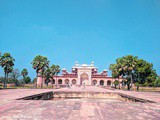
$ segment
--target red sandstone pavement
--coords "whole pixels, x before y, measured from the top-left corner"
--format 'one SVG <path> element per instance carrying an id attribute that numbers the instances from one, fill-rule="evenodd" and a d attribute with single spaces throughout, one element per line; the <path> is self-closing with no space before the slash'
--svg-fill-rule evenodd
<path id="1" fill-rule="evenodd" d="M 51 89 L 18 89 L 0 90 L 0 120 L 112 120 L 150 120 L 160 120 L 160 93 L 158 92 L 143 92 L 127 91 L 113 90 L 105 89 L 97 87 L 71 87 L 73 88 Z M 48 101 L 40 100 L 16 100 L 17 98 L 21 98 L 27 96 L 44 92 L 48 92 L 46 91 L 82 91 L 87 92 L 85 91 L 100 92 L 118 92 L 150 100 L 157 102 L 158 103 L 143 103 L 129 102 L 125 102 L 117 100 L 109 99 L 72 99 L 50 100 L 46 100 Z"/>

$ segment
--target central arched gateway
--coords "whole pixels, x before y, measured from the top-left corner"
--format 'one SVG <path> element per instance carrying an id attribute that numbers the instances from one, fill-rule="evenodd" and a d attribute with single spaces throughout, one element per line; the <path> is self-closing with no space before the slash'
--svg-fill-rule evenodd
<path id="1" fill-rule="evenodd" d="M 89 79 L 89 77 L 87 73 L 82 73 L 80 77 L 80 84 L 82 85 L 86 84 L 84 85 L 88 85 Z"/>

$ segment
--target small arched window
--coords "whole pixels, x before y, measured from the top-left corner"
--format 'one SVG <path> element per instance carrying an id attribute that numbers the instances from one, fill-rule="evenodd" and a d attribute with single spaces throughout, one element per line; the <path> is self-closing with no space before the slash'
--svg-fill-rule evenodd
<path id="1" fill-rule="evenodd" d="M 72 81 L 72 84 L 76 84 L 76 80 L 74 78 Z"/>
<path id="2" fill-rule="evenodd" d="M 107 82 L 107 85 L 111 85 L 111 81 L 109 79 Z"/>
<path id="3" fill-rule="evenodd" d="M 102 80 L 100 80 L 100 85 L 104 85 L 104 81 Z"/>
<path id="4" fill-rule="evenodd" d="M 58 84 L 62 84 L 62 80 L 60 78 L 58 81 Z"/>

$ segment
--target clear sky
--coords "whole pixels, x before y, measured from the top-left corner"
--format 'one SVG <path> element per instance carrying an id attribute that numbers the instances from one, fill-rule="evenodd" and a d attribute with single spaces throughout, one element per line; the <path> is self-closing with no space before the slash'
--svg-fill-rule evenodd
<path id="1" fill-rule="evenodd" d="M 152 63 L 158 74 L 160 74 L 160 0 L 0 0 L 0 50 L 2 53 L 6 52 L 10 52 L 11 54 L 16 60 L 14 68 L 18 68 L 21 70 L 26 67 L 29 71 L 29 75 L 33 78 L 36 76 L 35 71 L 32 69 L 31 62 L 36 55 L 40 55 L 47 56 L 50 61 L 50 64 L 59 64 L 61 68 L 65 68 L 69 70 L 74 65 L 76 60 L 80 63 L 85 63 L 90 64 L 93 60 L 100 71 L 107 69 L 111 63 L 114 63 L 116 58 L 131 54 L 144 59 Z M 4 75 L 2 70 L 0 67 L 0 76 Z"/>

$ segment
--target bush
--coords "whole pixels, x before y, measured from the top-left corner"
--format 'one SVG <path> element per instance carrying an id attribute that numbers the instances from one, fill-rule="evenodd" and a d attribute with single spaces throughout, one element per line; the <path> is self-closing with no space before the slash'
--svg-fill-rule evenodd
<path id="1" fill-rule="evenodd" d="M 112 83 L 115 85 L 115 89 L 119 84 L 119 81 L 117 80 L 116 80 Z"/>
<path id="2" fill-rule="evenodd" d="M 156 87 L 160 87 L 160 77 L 158 77 L 155 81 L 154 86 Z"/>
<path id="3" fill-rule="evenodd" d="M 28 76 L 24 78 L 25 85 L 26 84 L 27 84 L 31 82 L 31 78 Z"/>

